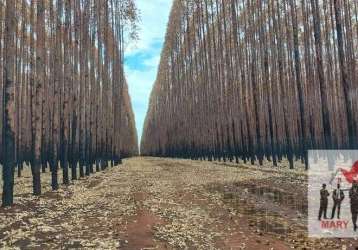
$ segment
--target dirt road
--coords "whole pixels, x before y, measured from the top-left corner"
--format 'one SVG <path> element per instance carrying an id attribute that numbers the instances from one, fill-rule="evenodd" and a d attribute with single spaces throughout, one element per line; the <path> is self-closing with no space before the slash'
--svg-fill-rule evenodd
<path id="1" fill-rule="evenodd" d="M 15 248 L 28 249 L 197 249 L 355 249 L 354 241 L 343 240 L 309 240 L 306 235 L 306 174 L 299 170 L 292 171 L 285 168 L 273 169 L 269 167 L 256 167 L 245 165 L 236 165 L 228 163 L 214 163 L 197 161 L 138 157 L 126 160 L 123 164 L 95 174 L 90 177 L 76 181 L 69 186 L 54 192 L 48 190 L 39 198 L 34 198 L 31 194 L 31 178 L 28 171 L 16 184 L 16 205 L 9 209 L 0 208 L 0 248 L 9 249 Z M 49 173 L 43 176 L 44 185 L 49 186 Z"/>

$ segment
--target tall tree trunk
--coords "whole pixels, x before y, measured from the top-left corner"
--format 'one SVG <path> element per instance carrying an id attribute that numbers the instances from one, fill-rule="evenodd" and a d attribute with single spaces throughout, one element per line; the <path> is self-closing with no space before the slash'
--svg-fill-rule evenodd
<path id="1" fill-rule="evenodd" d="M 14 73 L 15 65 L 15 31 L 16 27 L 15 16 L 15 6 L 11 0 L 6 0 L 5 21 L 4 44 L 4 79 L 2 111 L 4 116 L 3 117 L 3 152 L 2 151 L 3 159 L 3 169 L 2 173 L 3 183 L 2 206 L 11 206 L 13 203 L 14 170 L 15 162 L 15 84 L 14 80 L 15 72 Z"/>
<path id="2" fill-rule="evenodd" d="M 351 93 L 351 88 L 350 84 L 348 80 L 347 71 L 345 61 L 345 55 L 343 45 L 342 23 L 341 18 L 341 0 L 333 0 L 334 4 L 336 23 L 337 38 L 338 50 L 339 62 L 341 73 L 341 77 L 343 88 L 344 97 L 345 103 L 345 111 L 346 111 L 348 127 L 349 145 L 350 148 L 355 148 L 357 145 L 356 130 L 354 122 L 355 122 L 353 114 L 352 106 Z"/>
<path id="3" fill-rule="evenodd" d="M 33 173 L 33 195 L 41 195 L 41 183 L 40 172 L 42 160 L 42 144 L 43 128 L 42 124 L 43 120 L 43 106 L 42 108 L 43 100 L 43 91 L 45 83 L 45 58 L 46 54 L 45 47 L 45 11 L 44 0 L 38 0 L 37 3 L 36 36 L 37 37 L 36 44 L 36 70 L 35 93 L 35 99 L 34 110 L 33 115 L 35 115 L 34 150 Z"/>
<path id="4" fill-rule="evenodd" d="M 69 108 L 70 103 L 71 93 L 69 92 L 71 81 L 71 64 L 70 60 L 71 48 L 71 28 L 70 30 L 71 22 L 71 0 L 65 0 L 65 12 L 64 35 L 64 42 L 63 40 L 64 48 L 64 78 L 63 87 L 64 91 L 63 98 L 63 115 L 62 120 L 63 126 L 62 155 L 62 161 L 61 163 L 63 171 L 63 184 L 68 185 L 69 183 L 69 175 L 68 171 L 69 167 L 68 150 L 69 146 L 70 126 L 70 119 L 69 121 L 70 115 L 69 113 L 70 107 Z"/>

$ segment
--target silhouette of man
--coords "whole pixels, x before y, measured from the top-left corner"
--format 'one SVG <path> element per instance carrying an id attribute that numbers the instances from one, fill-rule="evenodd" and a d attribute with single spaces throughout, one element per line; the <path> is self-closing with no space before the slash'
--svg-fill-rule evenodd
<path id="1" fill-rule="evenodd" d="M 345 198 L 344 193 L 340 188 L 340 184 L 337 184 L 337 189 L 334 190 L 332 196 L 334 205 L 333 203 L 333 205 L 331 217 L 332 220 L 334 218 L 336 209 L 337 209 L 337 218 L 340 219 L 340 210 L 341 204 L 344 198 Z"/>
<path id="2" fill-rule="evenodd" d="M 320 191 L 320 206 L 318 220 L 321 220 L 322 214 L 323 214 L 324 219 L 327 219 L 327 215 L 326 217 L 327 212 L 328 200 L 329 193 L 326 189 L 326 184 L 324 184 L 323 183 L 322 188 Z"/>
<path id="3" fill-rule="evenodd" d="M 358 230 L 357 229 L 357 224 L 358 206 L 358 184 L 355 180 L 352 185 L 352 187 L 349 192 L 350 200 L 351 204 L 351 208 L 353 227 L 354 231 Z"/>

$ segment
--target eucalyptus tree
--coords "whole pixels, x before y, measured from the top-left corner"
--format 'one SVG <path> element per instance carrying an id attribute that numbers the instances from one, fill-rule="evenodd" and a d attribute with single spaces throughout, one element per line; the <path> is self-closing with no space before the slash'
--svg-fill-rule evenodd
<path id="1" fill-rule="evenodd" d="M 133 0 L 75 0 L 35 1 L 18 0 L 1 2 L 0 21 L 0 36 L 1 74 L 1 108 L 4 120 L 1 124 L 3 128 L 1 162 L 3 166 L 3 206 L 11 205 L 13 201 L 14 165 L 18 166 L 20 178 L 23 164 L 31 165 L 33 180 L 33 195 L 41 195 L 41 172 L 45 173 L 49 164 L 51 173 L 51 184 L 53 191 L 59 188 L 59 169 L 62 173 L 61 182 L 66 186 L 73 180 L 87 176 L 94 172 L 93 164 L 106 168 L 110 161 L 112 166 L 120 163 L 122 157 L 129 157 L 138 154 L 135 123 L 123 69 L 125 44 L 133 42 L 137 37 L 138 12 Z"/>
<path id="2" fill-rule="evenodd" d="M 284 158 L 288 159 L 290 168 L 294 168 L 294 159 L 300 159 L 307 164 L 306 150 L 312 148 L 356 148 L 357 119 L 356 108 L 357 50 L 354 50 L 358 42 L 357 32 L 353 28 L 357 26 L 356 1 L 280 0 L 259 1 L 257 2 L 236 0 L 226 1 L 215 0 L 177 1 L 173 3 L 157 76 L 151 95 L 141 143 L 141 152 L 146 155 L 167 156 L 199 159 L 234 160 L 262 164 L 265 157 L 275 166 Z"/>
<path id="3" fill-rule="evenodd" d="M 15 58 L 15 32 L 16 28 L 15 13 L 15 7 L 10 0 L 6 1 L 5 19 L 4 42 L 4 50 L 3 52 L 4 56 L 3 60 L 4 68 L 3 93 L 3 101 L 2 105 L 3 111 L 3 121 L 2 160 L 3 170 L 2 172 L 3 182 L 2 206 L 7 206 L 12 205 L 13 201 L 14 170 L 15 164 L 15 90 L 15 85 L 14 78 L 15 74 L 14 70 Z"/>

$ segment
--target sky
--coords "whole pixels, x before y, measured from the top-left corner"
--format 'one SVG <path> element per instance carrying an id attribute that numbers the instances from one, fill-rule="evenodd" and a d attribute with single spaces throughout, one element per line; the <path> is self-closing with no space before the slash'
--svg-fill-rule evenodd
<path id="1" fill-rule="evenodd" d="M 127 46 L 125 53 L 125 61 L 124 63 L 126 79 L 129 86 L 129 93 L 131 97 L 132 105 L 134 111 L 139 142 L 141 137 L 143 125 L 148 106 L 150 93 L 156 78 L 157 70 L 159 63 L 161 50 L 164 43 L 165 34 L 171 6 L 172 4 L 172 0 L 135 0 L 141 16 L 139 35 L 140 40 L 136 42 L 135 46 Z"/>

